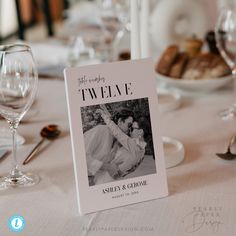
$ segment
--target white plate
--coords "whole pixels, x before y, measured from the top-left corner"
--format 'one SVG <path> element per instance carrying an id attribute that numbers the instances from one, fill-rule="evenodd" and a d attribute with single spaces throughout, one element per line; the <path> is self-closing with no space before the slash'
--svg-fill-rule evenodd
<path id="1" fill-rule="evenodd" d="M 208 92 L 213 91 L 222 87 L 226 85 L 231 82 L 233 78 L 232 77 L 231 75 L 225 77 L 208 79 L 191 80 L 181 79 L 177 79 L 165 76 L 158 73 L 156 73 L 157 82 L 165 83 L 164 84 L 165 86 L 170 87 L 177 88 L 183 90 L 194 92 Z"/>
<path id="2" fill-rule="evenodd" d="M 181 97 L 179 93 L 176 91 L 171 91 L 160 89 L 158 87 L 157 91 L 158 97 L 158 103 L 159 109 L 161 113 L 168 112 L 177 109 L 180 105 L 181 101 Z"/>
<path id="3" fill-rule="evenodd" d="M 166 168 L 169 168 L 174 167 L 181 163 L 184 159 L 184 157 L 185 153 L 183 144 L 177 140 L 169 137 L 162 137 L 162 139 L 164 146 L 164 153 Z"/>

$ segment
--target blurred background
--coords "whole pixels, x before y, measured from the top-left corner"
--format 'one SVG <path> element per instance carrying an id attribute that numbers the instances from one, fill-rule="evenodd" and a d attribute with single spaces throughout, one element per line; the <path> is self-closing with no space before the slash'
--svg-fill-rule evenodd
<path id="1" fill-rule="evenodd" d="M 27 40 L 39 40 L 40 38 L 44 38 L 48 36 L 48 31 L 47 27 L 52 26 L 54 32 L 49 32 L 49 36 L 56 33 L 61 29 L 62 25 L 66 18 L 66 14 L 65 11 L 69 9 L 76 9 L 79 3 L 84 2 L 90 2 L 92 1 L 78 0 L 10 0 L 0 0 L 0 42 L 3 42 L 7 40 L 12 39 L 12 36 L 23 38 Z M 207 8 L 209 20 L 209 27 L 213 27 L 215 20 L 217 16 L 217 9 L 231 1 L 229 0 L 195 0 L 196 2 L 200 2 Z M 151 10 L 153 10 L 160 2 L 165 0 L 152 0 L 152 6 Z M 36 35 L 38 31 L 34 29 L 36 28 L 40 30 L 40 34 Z M 78 14 L 82 14 L 79 11 Z"/>
<path id="2" fill-rule="evenodd" d="M 63 21 L 64 14 L 64 10 L 67 9 L 72 1 L 62 0 L 49 0 L 45 1 L 41 0 L 0 0 L 0 38 L 1 42 L 5 42 L 17 38 L 29 40 L 39 40 L 53 35 L 60 28 Z M 47 31 L 51 27 L 50 32 Z"/>
<path id="3" fill-rule="evenodd" d="M 129 0 L 38 0 L 0 0 L 0 44 L 4 44 L 20 40 L 24 40 L 31 45 L 33 50 L 40 74 L 47 74 L 62 75 L 62 71 L 65 66 L 71 66 L 85 64 L 91 64 L 109 61 L 125 60 L 130 58 L 130 11 Z M 181 45 L 187 38 L 194 37 L 204 40 L 206 36 L 207 32 L 214 29 L 217 17 L 221 8 L 230 4 L 233 0 L 150 0 L 149 29 L 151 44 L 151 56 L 157 58 L 169 44 L 176 44 Z"/>

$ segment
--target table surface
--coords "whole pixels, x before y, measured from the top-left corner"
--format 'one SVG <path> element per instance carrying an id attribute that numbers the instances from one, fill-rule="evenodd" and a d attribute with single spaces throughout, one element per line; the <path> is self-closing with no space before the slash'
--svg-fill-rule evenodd
<path id="1" fill-rule="evenodd" d="M 222 121 L 218 115 L 219 111 L 236 100 L 236 91 L 229 87 L 205 95 L 183 98 L 181 106 L 175 110 L 161 115 L 162 131 L 163 135 L 175 138 L 182 142 L 185 148 L 185 160 L 179 165 L 167 170 L 169 193 L 168 197 L 103 211 L 80 217 L 77 212 L 76 189 L 73 168 L 69 126 L 67 112 L 64 82 L 57 80 L 40 80 L 38 97 L 32 109 L 37 109 L 39 114 L 27 120 L 20 125 L 18 131 L 27 141 L 18 150 L 18 157 L 20 164 L 40 138 L 39 133 L 41 128 L 47 124 L 54 123 L 60 125 L 63 131 L 61 137 L 50 144 L 46 144 L 40 154 L 26 166 L 22 167 L 22 170 L 37 173 L 41 178 L 40 183 L 30 188 L 14 189 L 0 192 L 0 229 L 1 235 L 16 235 L 7 228 L 7 220 L 13 215 L 18 214 L 25 218 L 26 226 L 22 235 L 46 236 L 105 235 L 197 235 L 236 235 L 235 219 L 236 215 L 236 161 L 224 161 L 216 157 L 215 153 L 225 151 L 230 137 L 234 134 L 236 129 L 235 121 Z M 0 163 L 0 175 L 9 170 L 11 163 L 10 156 Z M 6 126 L 6 121 L 0 120 L 0 126 Z"/>

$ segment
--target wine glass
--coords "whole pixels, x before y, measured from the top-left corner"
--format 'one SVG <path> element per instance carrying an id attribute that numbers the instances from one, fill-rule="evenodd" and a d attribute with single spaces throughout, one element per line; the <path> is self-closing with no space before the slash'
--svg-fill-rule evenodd
<path id="1" fill-rule="evenodd" d="M 225 8 L 221 10 L 215 29 L 215 34 L 217 46 L 220 52 L 220 53 L 225 60 L 229 67 L 231 68 L 233 77 L 236 78 L 236 6 L 231 4 L 230 8 Z M 234 104 L 220 113 L 220 117 L 221 116 L 223 120 L 228 120 L 235 119 L 236 117 L 236 103 L 234 103 Z"/>
<path id="2" fill-rule="evenodd" d="M 34 100 L 37 91 L 38 77 L 36 68 L 30 46 L 23 44 L 12 44 L 10 45 L 0 46 L 0 115 L 6 119 L 12 133 L 12 153 L 13 157 L 11 170 L 7 175 L 0 178 L 0 190 L 1 190 L 13 187 L 21 187 L 34 185 L 39 182 L 39 177 L 36 175 L 20 171 L 16 155 L 16 135 L 17 129 L 21 120 L 32 104 Z"/>
<path id="3" fill-rule="evenodd" d="M 98 0 L 98 2 L 100 9 L 100 15 L 102 23 L 104 33 L 106 36 L 105 44 L 104 47 L 105 47 L 104 54 L 104 60 L 107 61 L 111 61 L 113 56 L 113 43 L 116 36 L 121 27 L 121 21 L 124 17 L 121 13 L 121 6 L 119 2 L 119 0 Z"/>
<path id="4" fill-rule="evenodd" d="M 120 29 L 115 38 L 113 46 L 113 59 L 114 61 L 121 60 L 129 60 L 131 55 L 130 54 L 130 42 L 131 38 L 130 33 L 131 28 L 129 11 L 130 13 L 130 6 L 129 1 L 119 0 L 117 5 L 118 13 L 118 17 L 122 25 L 121 29 Z"/>

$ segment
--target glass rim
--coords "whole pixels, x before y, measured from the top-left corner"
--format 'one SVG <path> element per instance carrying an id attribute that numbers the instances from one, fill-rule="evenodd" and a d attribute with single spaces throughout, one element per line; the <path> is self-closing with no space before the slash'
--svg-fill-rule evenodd
<path id="1" fill-rule="evenodd" d="M 31 52 L 31 47 L 29 45 L 22 43 L 14 43 L 16 44 L 12 44 L 0 45 L 0 52 L 6 53 L 21 52 L 27 51 Z M 16 50 L 10 50 L 13 48 L 15 48 L 14 47 L 19 49 Z"/>

